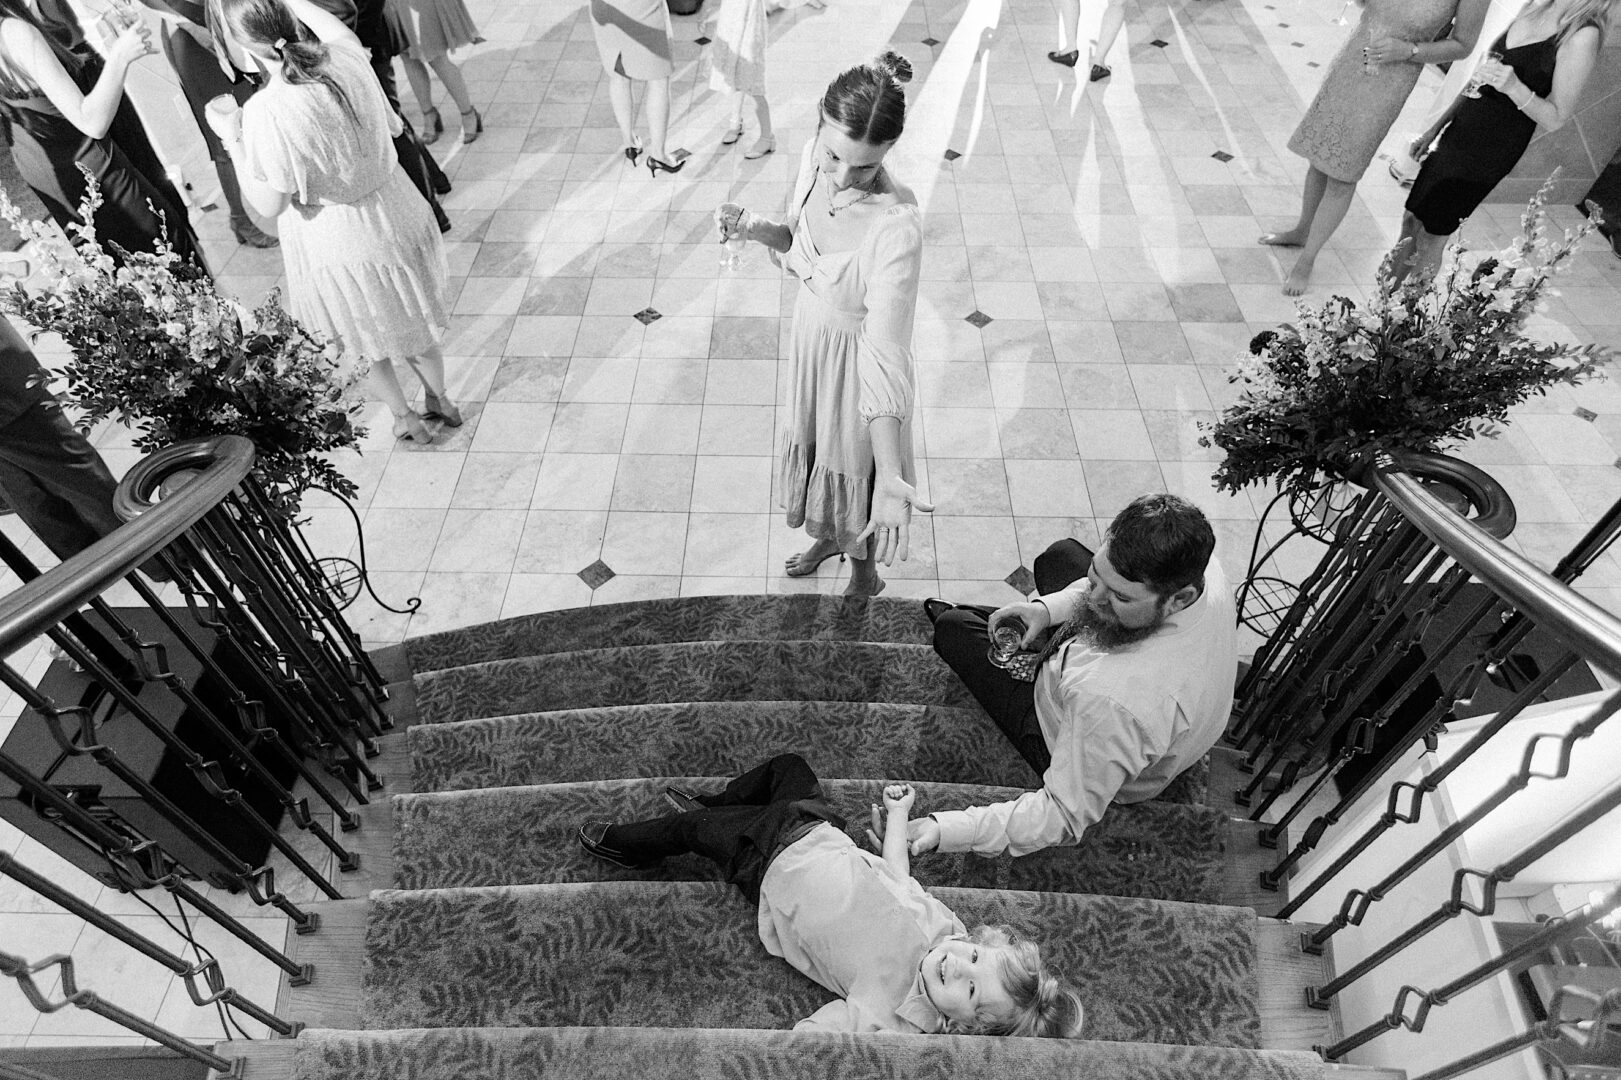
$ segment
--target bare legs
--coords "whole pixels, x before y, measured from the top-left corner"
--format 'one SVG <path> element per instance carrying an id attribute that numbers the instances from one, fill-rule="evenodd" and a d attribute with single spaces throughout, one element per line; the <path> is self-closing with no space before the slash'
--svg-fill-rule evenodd
<path id="1" fill-rule="evenodd" d="M 1282 290 L 1285 295 L 1298 296 L 1305 292 L 1318 254 L 1343 220 L 1355 191 L 1355 184 L 1331 178 L 1313 166 L 1309 169 L 1303 190 L 1300 218 L 1292 228 L 1283 232 L 1264 234 L 1258 242 L 1273 246 L 1300 246 L 1302 250 L 1287 278 Z"/>
<path id="2" fill-rule="evenodd" d="M 845 596 L 875 596 L 883 591 L 885 584 L 878 574 L 876 559 L 871 557 L 862 558 L 842 555 L 838 543 L 831 539 L 814 539 L 805 551 L 789 556 L 784 565 L 785 572 L 791 577 L 804 577 L 814 573 L 822 562 L 835 556 L 847 558 L 851 566 L 851 578 L 844 591 Z"/>
<path id="3" fill-rule="evenodd" d="M 645 102 L 649 129 L 648 143 L 646 149 L 649 156 L 662 162 L 668 161 L 666 154 L 666 142 L 669 112 L 669 80 L 665 78 L 646 82 Z M 608 72 L 610 102 L 620 129 L 624 146 L 629 147 L 636 145 L 634 130 L 636 111 L 630 78 L 615 72 Z"/>
<path id="4" fill-rule="evenodd" d="M 429 75 L 429 67 L 438 76 L 455 103 L 459 112 L 465 114 L 471 112 L 474 107 L 461 70 L 446 54 L 428 62 L 406 55 L 400 56 L 408 81 L 421 110 L 425 115 L 434 110 L 432 85 Z"/>
<path id="5" fill-rule="evenodd" d="M 1418 273 L 1420 281 L 1428 282 L 1438 270 L 1449 236 L 1428 233 L 1412 213 L 1404 212 L 1401 230 L 1397 243 L 1398 252 L 1394 268 L 1394 280 L 1397 285 L 1403 284 L 1411 274 Z"/>
<path id="6" fill-rule="evenodd" d="M 368 374 L 373 392 L 386 404 L 395 419 L 394 429 L 396 436 L 424 443 L 431 441 L 431 436 L 420 415 L 413 410 L 399 379 L 397 369 L 392 359 L 384 358 L 373 363 Z M 435 346 L 418 355 L 406 358 L 406 363 L 417 374 L 428 396 L 448 404 L 444 375 L 443 355 L 439 347 Z"/>
<path id="7" fill-rule="evenodd" d="M 746 101 L 752 100 L 759 136 L 755 143 L 745 156 L 751 158 L 760 157 L 774 149 L 774 139 L 769 104 L 764 95 L 752 95 L 739 91 L 734 94 L 732 121 L 728 130 L 728 137 L 735 133 L 737 137 L 741 137 L 743 126 L 743 110 Z M 730 138 L 735 142 L 737 138 Z"/>
<path id="8" fill-rule="evenodd" d="M 1089 61 L 1091 65 L 1103 65 L 1107 55 L 1123 27 L 1125 16 L 1124 0 L 1109 0 L 1106 6 L 1095 45 L 1091 53 Z"/>
<path id="9" fill-rule="evenodd" d="M 1060 15 L 1060 36 L 1061 54 L 1071 51 L 1078 51 L 1079 41 L 1080 0 L 1063 0 L 1063 9 Z"/>

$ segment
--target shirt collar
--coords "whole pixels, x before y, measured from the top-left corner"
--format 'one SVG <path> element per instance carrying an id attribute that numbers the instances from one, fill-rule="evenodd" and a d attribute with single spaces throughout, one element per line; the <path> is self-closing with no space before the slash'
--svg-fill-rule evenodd
<path id="1" fill-rule="evenodd" d="M 937 1010 L 924 992 L 920 970 L 914 976 L 911 986 L 906 996 L 894 1010 L 897 1016 L 916 1027 L 921 1032 L 925 1034 L 937 1033 L 943 1029 L 945 1022 L 944 1016 Z"/>

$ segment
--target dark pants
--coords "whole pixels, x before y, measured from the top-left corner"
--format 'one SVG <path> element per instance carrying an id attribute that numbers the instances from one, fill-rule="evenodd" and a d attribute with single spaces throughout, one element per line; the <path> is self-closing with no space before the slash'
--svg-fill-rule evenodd
<path id="1" fill-rule="evenodd" d="M 1607 237 L 1613 237 L 1621 226 L 1621 151 L 1613 158 L 1595 180 L 1592 186 L 1577 204 L 1578 208 L 1587 213 L 1587 202 L 1593 202 L 1600 208 L 1602 219 L 1599 231 Z"/>
<path id="2" fill-rule="evenodd" d="M 97 452 L 54 403 L 38 403 L 28 408 L 12 422 L 0 428 L 0 490 L 22 520 L 60 559 L 68 559 L 119 527 L 121 522 L 111 507 L 116 483 Z"/>
<path id="3" fill-rule="evenodd" d="M 989 662 L 988 617 L 997 609 L 986 606 L 958 606 L 943 613 L 935 623 L 933 645 L 1013 745 L 1038 774 L 1045 773 L 1052 760 L 1035 713 L 1034 684 L 1016 680 Z M 1038 595 L 1055 593 L 1085 576 L 1092 562 L 1092 552 L 1073 538 L 1056 542 L 1035 559 L 1034 572 Z"/>
<path id="4" fill-rule="evenodd" d="M 802 826 L 821 821 L 843 822 L 822 799 L 819 781 L 808 764 L 797 754 L 780 755 L 732 780 L 721 793 L 697 797 L 705 809 L 609 827 L 603 842 L 635 861 L 650 861 L 693 852 L 717 863 L 753 903 L 758 901 L 762 878 L 783 837 Z"/>

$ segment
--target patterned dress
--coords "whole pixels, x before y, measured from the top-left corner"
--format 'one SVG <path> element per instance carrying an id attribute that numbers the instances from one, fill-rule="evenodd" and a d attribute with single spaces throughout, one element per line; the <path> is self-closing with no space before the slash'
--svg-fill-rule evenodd
<path id="1" fill-rule="evenodd" d="M 879 415 L 900 419 L 901 478 L 915 484 L 912 424 L 914 384 L 911 344 L 920 277 L 922 233 L 921 213 L 908 192 L 897 192 L 901 202 L 887 207 L 859 206 L 850 211 L 870 214 L 871 223 L 858 248 L 827 252 L 818 247 L 817 228 L 827 215 L 802 213 L 818 179 L 812 138 L 803 154 L 787 223 L 792 231 L 792 246 L 784 258 L 785 268 L 802 281 L 791 325 L 787 414 L 779 467 L 779 493 L 790 527 L 804 526 L 811 538 L 835 540 L 843 552 L 866 558 L 871 541 L 855 542 L 868 521 L 873 489 L 874 458 L 867 424 Z"/>
<path id="2" fill-rule="evenodd" d="M 356 115 L 352 120 L 326 85 L 270 82 L 247 102 L 243 114 L 244 167 L 271 186 L 294 197 L 277 221 L 287 278 L 289 311 L 310 329 L 324 332 L 339 342 L 347 363 L 418 355 L 438 343 L 448 322 L 445 250 L 429 206 L 398 164 L 391 137 L 400 130 L 400 120 L 387 104 L 364 51 L 352 43 L 332 44 L 327 71 L 343 90 Z"/>
<path id="3" fill-rule="evenodd" d="M 1422 65 L 1404 62 L 1380 64 L 1371 74 L 1364 71 L 1362 49 L 1372 37 L 1387 36 L 1418 43 L 1433 41 L 1456 13 L 1459 0 L 1368 0 L 1359 23 L 1331 64 L 1319 90 L 1287 145 L 1330 178 L 1352 183 L 1359 181 L 1412 91 L 1422 71 Z"/>

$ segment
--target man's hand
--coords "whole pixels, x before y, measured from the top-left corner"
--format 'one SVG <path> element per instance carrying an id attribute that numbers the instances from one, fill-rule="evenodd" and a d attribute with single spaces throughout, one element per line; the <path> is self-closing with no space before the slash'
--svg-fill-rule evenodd
<path id="1" fill-rule="evenodd" d="M 939 824 L 931 817 L 907 820 L 906 827 L 909 854 L 914 856 L 937 850 L 940 840 Z M 868 840 L 875 852 L 882 853 L 886 824 L 877 806 L 873 804 L 871 812 L 871 826 L 867 831 Z"/>
<path id="2" fill-rule="evenodd" d="M 1038 601 L 1023 601 L 1010 604 L 995 610 L 987 619 L 987 634 L 993 637 L 998 626 L 1006 620 L 1016 619 L 1022 622 L 1025 628 L 1021 643 L 1021 648 L 1028 649 L 1051 624 L 1051 614 L 1046 605 Z"/>

